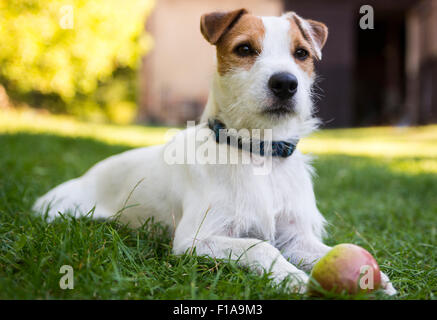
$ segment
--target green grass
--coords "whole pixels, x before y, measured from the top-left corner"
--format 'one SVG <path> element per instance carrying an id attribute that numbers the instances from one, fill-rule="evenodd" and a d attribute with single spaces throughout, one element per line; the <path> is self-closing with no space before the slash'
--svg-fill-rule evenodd
<path id="1" fill-rule="evenodd" d="M 125 127 L 85 124 L 66 118 L 28 113 L 0 112 L 0 299 L 300 299 L 309 297 L 287 294 L 283 287 L 274 288 L 266 276 L 258 276 L 229 262 L 187 255 L 175 256 L 171 254 L 171 239 L 165 229 L 151 221 L 138 230 L 131 230 L 114 222 L 85 219 L 60 218 L 50 225 L 31 213 L 30 208 L 36 198 L 60 182 L 81 175 L 92 165 L 108 156 L 139 145 L 162 142 L 166 128 Z M 406 129 L 380 128 L 337 130 L 325 130 L 302 142 L 300 146 L 304 151 L 316 153 L 317 157 L 314 162 L 318 174 L 314 182 L 319 207 L 329 222 L 327 243 L 331 245 L 348 242 L 363 246 L 376 257 L 382 270 L 390 276 L 399 293 L 394 299 L 435 299 L 437 292 L 436 236 L 437 218 L 437 126 Z M 74 290 L 62 290 L 59 286 L 61 265 L 72 265 L 74 272 Z M 357 298 L 371 298 L 392 299 L 376 293 Z M 345 296 L 334 296 L 338 298 L 352 298 Z"/>

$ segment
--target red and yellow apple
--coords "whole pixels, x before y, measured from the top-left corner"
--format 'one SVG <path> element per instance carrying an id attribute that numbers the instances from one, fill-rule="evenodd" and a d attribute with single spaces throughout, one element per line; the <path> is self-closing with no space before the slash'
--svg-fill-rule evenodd
<path id="1" fill-rule="evenodd" d="M 374 257 L 366 250 L 359 246 L 351 244 L 339 244 L 331 249 L 328 253 L 317 262 L 313 268 L 311 275 L 320 285 L 325 290 L 339 293 L 345 291 L 350 294 L 366 291 L 368 292 L 378 289 L 381 282 L 380 269 Z"/>

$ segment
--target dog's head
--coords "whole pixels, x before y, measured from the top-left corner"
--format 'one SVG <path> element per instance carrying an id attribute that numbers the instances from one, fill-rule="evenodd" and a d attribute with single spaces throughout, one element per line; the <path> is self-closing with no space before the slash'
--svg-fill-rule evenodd
<path id="1" fill-rule="evenodd" d="M 214 81 L 214 93 L 215 113 L 233 128 L 275 128 L 296 117 L 303 119 L 309 118 L 312 113 L 311 88 L 314 80 L 314 60 L 321 59 L 321 50 L 327 40 L 328 28 L 322 23 L 301 18 L 293 12 L 289 12 L 279 17 L 260 17 L 252 15 L 244 9 L 227 12 L 216 12 L 205 14 L 201 17 L 201 32 L 207 41 L 216 46 L 217 58 L 217 71 Z"/>

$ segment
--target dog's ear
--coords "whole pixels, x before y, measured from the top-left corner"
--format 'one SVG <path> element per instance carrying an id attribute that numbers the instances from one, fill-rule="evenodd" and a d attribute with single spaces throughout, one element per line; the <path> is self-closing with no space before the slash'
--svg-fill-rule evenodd
<path id="1" fill-rule="evenodd" d="M 327 40 L 328 34 L 328 29 L 326 25 L 324 23 L 308 19 L 306 20 L 311 27 L 313 40 L 315 42 L 315 46 L 317 47 L 320 52 L 322 48 L 323 48 Z M 321 53 L 319 58 L 320 60 L 321 58 Z"/>
<path id="2" fill-rule="evenodd" d="M 214 45 L 218 42 L 222 35 L 226 33 L 239 18 L 244 14 L 249 12 L 245 9 L 239 9 L 234 11 L 224 12 L 214 12 L 205 14 L 201 16 L 200 26 L 201 32 L 205 39 L 209 42 Z"/>
<path id="3" fill-rule="evenodd" d="M 321 51 L 327 40 L 328 34 L 328 28 L 324 23 L 309 19 L 304 19 L 298 16 L 295 12 L 290 12 L 286 14 L 295 21 L 303 35 L 310 43 L 318 60 L 321 60 L 322 56 Z"/>

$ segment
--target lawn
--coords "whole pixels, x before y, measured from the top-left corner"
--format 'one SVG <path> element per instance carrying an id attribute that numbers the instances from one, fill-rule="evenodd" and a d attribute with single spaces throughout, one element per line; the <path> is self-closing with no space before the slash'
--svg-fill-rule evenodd
<path id="1" fill-rule="evenodd" d="M 85 219 L 60 218 L 50 224 L 30 212 L 31 205 L 37 197 L 59 183 L 82 174 L 93 164 L 113 154 L 135 147 L 164 142 L 167 128 L 134 126 L 92 125 L 64 117 L 25 112 L 0 111 L 0 299 L 304 299 L 309 297 L 288 295 L 284 289 L 273 287 L 266 276 L 258 276 L 238 267 L 234 263 L 187 255 L 180 257 L 171 254 L 171 239 L 164 228 L 150 221 L 139 230 L 131 230 L 114 222 Z M 413 128 L 379 128 L 323 130 L 302 141 L 299 146 L 301 150 L 315 154 L 314 165 L 318 174 L 314 182 L 319 207 L 329 222 L 327 243 L 331 245 L 348 242 L 363 246 L 376 257 L 382 270 L 388 274 L 399 292 L 395 298 L 389 298 L 377 293 L 358 298 L 413 299 L 435 299 L 437 294 L 436 232 L 437 224 L 437 125 Z M 58 286 L 61 275 L 59 270 L 62 265 L 71 265 L 74 270 L 74 290 L 63 290 Z"/>

